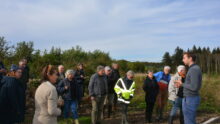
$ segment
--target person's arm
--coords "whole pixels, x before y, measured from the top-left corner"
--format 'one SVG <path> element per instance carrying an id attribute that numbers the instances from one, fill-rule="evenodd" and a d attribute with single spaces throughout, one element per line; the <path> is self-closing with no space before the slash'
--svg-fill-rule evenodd
<path id="1" fill-rule="evenodd" d="M 117 95 L 120 95 L 122 92 L 120 86 L 119 88 L 119 83 L 121 83 L 120 79 L 119 79 L 114 87 L 114 89 Z"/>
<path id="2" fill-rule="evenodd" d="M 58 83 L 57 90 L 59 94 L 63 94 L 66 90 L 65 88 L 64 81 L 62 80 Z"/>
<path id="3" fill-rule="evenodd" d="M 90 78 L 89 87 L 88 85 L 89 95 L 94 97 L 95 96 L 94 91 L 95 77 L 95 75 L 94 75 Z"/>
<path id="4" fill-rule="evenodd" d="M 135 89 L 135 82 L 134 82 L 131 87 L 130 91 L 131 91 L 130 97 L 133 98 Z"/>
<path id="5" fill-rule="evenodd" d="M 176 78 L 174 77 L 172 77 L 168 85 L 168 88 L 169 96 L 172 96 L 170 95 L 175 96 L 176 95 L 175 92 L 176 94 L 176 89 L 175 84 Z"/>
<path id="6" fill-rule="evenodd" d="M 154 76 L 158 83 L 160 80 L 161 76 L 161 72 L 158 72 L 154 74 Z"/>
<path id="7" fill-rule="evenodd" d="M 49 94 L 48 101 L 47 105 L 48 103 L 48 111 L 49 115 L 54 116 L 59 116 L 61 114 L 61 110 L 57 107 L 58 100 L 57 99 L 57 93 L 55 89 L 52 89 Z"/>
<path id="8" fill-rule="evenodd" d="M 143 84 L 143 89 L 146 93 L 147 91 L 147 81 L 145 80 Z"/>
<path id="9" fill-rule="evenodd" d="M 195 69 L 191 70 L 190 75 L 190 83 L 185 82 L 187 83 L 183 83 L 183 87 L 192 91 L 198 91 L 200 87 L 201 83 L 201 74 L 197 71 L 199 70 L 193 70 Z"/>

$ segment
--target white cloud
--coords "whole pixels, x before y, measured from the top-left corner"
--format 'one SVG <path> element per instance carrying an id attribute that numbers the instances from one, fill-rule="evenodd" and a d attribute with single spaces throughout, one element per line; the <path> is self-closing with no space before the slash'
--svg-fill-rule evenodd
<path id="1" fill-rule="evenodd" d="M 216 0 L 206 1 L 208 0 L 173 0 L 175 1 L 167 0 L 123 0 L 119 1 L 115 0 L 111 1 L 95 0 L 67 0 L 63 1 L 57 0 L 49 0 L 45 1 L 41 0 L 35 1 L 24 0 L 20 1 L 5 0 L 0 3 L 0 17 L 4 17 L 0 21 L 0 35 L 5 36 L 8 40 L 13 42 L 22 41 L 35 41 L 36 46 L 34 47 L 41 49 L 48 49 L 52 46 L 56 46 L 65 49 L 69 48 L 75 45 L 79 45 L 88 50 L 100 49 L 109 52 L 115 58 L 119 59 L 140 60 L 159 61 L 165 51 L 173 51 L 176 46 L 180 45 L 185 48 L 192 47 L 193 43 L 200 45 L 220 46 L 218 33 L 220 30 L 220 18 L 219 14 L 220 9 L 219 5 L 220 1 Z M 208 43 L 207 41 L 213 41 L 213 44 Z M 183 40 L 186 44 L 182 44 Z M 202 44 L 197 41 L 202 41 Z"/>

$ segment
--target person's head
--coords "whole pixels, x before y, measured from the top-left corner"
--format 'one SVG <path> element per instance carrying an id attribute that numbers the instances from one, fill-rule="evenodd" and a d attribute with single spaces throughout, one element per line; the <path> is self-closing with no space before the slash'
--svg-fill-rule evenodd
<path id="1" fill-rule="evenodd" d="M 96 70 L 99 76 L 100 75 L 101 76 L 105 74 L 104 68 L 105 67 L 100 65 L 96 68 L 98 69 Z"/>
<path id="2" fill-rule="evenodd" d="M 170 73 L 171 67 L 169 66 L 164 66 L 164 70 L 163 70 L 166 75 Z"/>
<path id="3" fill-rule="evenodd" d="M 186 73 L 186 69 L 184 65 L 179 65 L 177 68 L 177 72 L 182 75 L 185 75 Z"/>
<path id="4" fill-rule="evenodd" d="M 78 70 L 82 70 L 84 67 L 82 63 L 78 63 L 80 64 L 77 64 L 77 68 Z"/>
<path id="5" fill-rule="evenodd" d="M 185 52 L 183 55 L 183 63 L 188 66 L 189 66 L 195 63 L 196 59 L 196 55 L 190 52 Z"/>
<path id="6" fill-rule="evenodd" d="M 110 75 L 111 73 L 111 68 L 108 66 L 106 66 L 105 69 L 105 73 L 106 75 Z"/>
<path id="7" fill-rule="evenodd" d="M 70 69 L 66 71 L 65 75 L 68 80 L 72 80 L 74 78 L 75 72 L 76 71 Z"/>
<path id="8" fill-rule="evenodd" d="M 26 63 L 23 59 L 19 61 L 19 68 L 25 68 L 26 64 Z"/>
<path id="9" fill-rule="evenodd" d="M 20 79 L 22 75 L 22 69 L 18 67 L 18 66 L 13 64 L 10 69 L 10 71 L 8 75 L 8 76 L 13 77 L 17 78 L 15 79 Z"/>
<path id="10" fill-rule="evenodd" d="M 133 71 L 129 70 L 126 74 L 126 75 L 129 80 L 133 80 L 135 73 Z"/>
<path id="11" fill-rule="evenodd" d="M 153 71 L 149 70 L 147 74 L 149 78 L 153 78 L 154 74 Z"/>
<path id="12" fill-rule="evenodd" d="M 116 63 L 112 63 L 112 67 L 114 70 L 118 70 L 119 69 L 119 65 Z"/>
<path id="13" fill-rule="evenodd" d="M 60 73 L 64 73 L 65 69 L 63 65 L 59 65 L 58 68 L 58 72 Z"/>
<path id="14" fill-rule="evenodd" d="M 25 59 L 20 60 L 23 61 L 26 66 L 28 62 L 27 59 L 23 58 Z"/>
<path id="15" fill-rule="evenodd" d="M 54 84 L 55 83 L 56 83 L 58 78 L 57 71 L 55 67 L 51 65 L 47 65 L 47 66 L 43 68 L 42 75 L 42 81 L 48 81 Z"/>

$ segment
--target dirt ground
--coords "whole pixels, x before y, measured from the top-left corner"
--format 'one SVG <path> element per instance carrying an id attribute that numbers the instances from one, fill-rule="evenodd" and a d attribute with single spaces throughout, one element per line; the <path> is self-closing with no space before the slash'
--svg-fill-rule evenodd
<path id="1" fill-rule="evenodd" d="M 146 123 L 145 122 L 145 111 L 140 109 L 132 108 L 130 106 L 128 114 L 128 118 L 129 124 L 148 124 Z M 104 119 L 103 124 L 120 124 L 121 120 L 121 116 L 119 108 L 117 111 L 113 112 L 112 116 L 109 118 L 107 118 L 107 111 L 106 114 L 104 115 Z M 199 124 L 208 120 L 209 119 L 213 117 L 220 116 L 220 115 L 213 113 L 202 112 L 198 112 L 197 119 L 197 123 Z M 87 104 L 88 105 L 83 105 L 85 106 L 81 109 L 80 114 L 82 116 L 90 116 L 91 110 L 91 105 Z M 160 122 L 156 122 L 155 117 L 157 115 L 153 115 L 153 124 L 167 124 L 167 123 L 169 112 L 165 112 L 164 115 L 164 120 L 163 120 Z M 177 116 L 173 124 L 179 124 L 179 121 Z"/>

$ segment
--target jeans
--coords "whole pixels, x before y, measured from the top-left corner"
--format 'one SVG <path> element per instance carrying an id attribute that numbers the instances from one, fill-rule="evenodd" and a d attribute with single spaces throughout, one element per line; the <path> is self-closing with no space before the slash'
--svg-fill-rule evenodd
<path id="1" fill-rule="evenodd" d="M 101 96 L 103 97 L 95 97 L 95 100 L 92 100 L 92 109 L 91 116 L 92 124 L 101 124 L 102 119 L 101 118 L 103 112 L 103 108 L 104 104 L 105 96 Z"/>
<path id="2" fill-rule="evenodd" d="M 175 116 L 177 111 L 180 110 L 181 113 L 182 111 L 182 100 L 184 99 L 179 97 L 177 98 L 176 99 L 173 103 L 172 110 L 171 108 L 170 116 Z"/>
<path id="3" fill-rule="evenodd" d="M 77 110 L 78 106 L 78 101 L 76 100 L 65 100 L 64 103 L 64 108 L 63 115 L 64 113 L 64 118 L 68 118 L 69 116 L 69 114 L 70 110 L 71 110 L 73 118 L 74 119 L 78 119 L 78 117 L 79 119 Z"/>
<path id="4" fill-rule="evenodd" d="M 196 115 L 197 109 L 200 103 L 200 96 L 188 96 L 184 98 L 183 101 L 183 108 L 184 120 L 185 124 L 196 124 Z"/>

